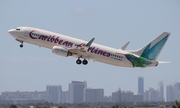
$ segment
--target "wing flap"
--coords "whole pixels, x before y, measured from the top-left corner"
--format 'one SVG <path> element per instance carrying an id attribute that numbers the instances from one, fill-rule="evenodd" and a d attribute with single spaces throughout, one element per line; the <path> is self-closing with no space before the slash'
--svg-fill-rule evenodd
<path id="1" fill-rule="evenodd" d="M 88 48 L 90 47 L 93 42 L 95 38 L 92 38 L 86 45 L 79 48 L 71 48 L 67 50 L 78 57 L 87 58 L 89 58 L 86 52 L 87 52 Z"/>

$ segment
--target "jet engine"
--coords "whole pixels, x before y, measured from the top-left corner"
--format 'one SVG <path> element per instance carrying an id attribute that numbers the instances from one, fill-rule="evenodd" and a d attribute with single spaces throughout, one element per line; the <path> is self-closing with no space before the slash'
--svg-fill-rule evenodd
<path id="1" fill-rule="evenodd" d="M 72 56 L 72 53 L 70 52 L 66 49 L 60 46 L 54 46 L 52 50 L 52 53 L 62 56 L 66 57 L 71 56 Z"/>

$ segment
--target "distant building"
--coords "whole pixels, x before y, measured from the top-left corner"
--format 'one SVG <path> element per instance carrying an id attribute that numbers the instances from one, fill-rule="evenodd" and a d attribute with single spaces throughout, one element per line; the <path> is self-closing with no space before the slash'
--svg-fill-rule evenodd
<path id="1" fill-rule="evenodd" d="M 144 78 L 142 77 L 138 77 L 138 94 L 143 94 L 144 92 Z"/>
<path id="2" fill-rule="evenodd" d="M 155 88 L 150 88 L 146 90 L 145 89 L 144 96 L 144 101 L 149 102 L 155 102 L 159 101 L 159 94 L 158 90 L 153 89 Z"/>
<path id="3" fill-rule="evenodd" d="M 84 82 L 78 81 L 72 81 L 69 85 L 69 89 L 70 103 L 83 103 L 84 94 L 84 90 L 87 86 L 87 84 L 85 80 Z"/>
<path id="4" fill-rule="evenodd" d="M 113 92 L 112 93 L 112 102 L 115 103 L 120 103 L 121 101 L 121 89 L 118 90 Z"/>
<path id="5" fill-rule="evenodd" d="M 62 91 L 61 103 L 69 103 L 69 91 Z"/>
<path id="6" fill-rule="evenodd" d="M 104 89 L 97 89 L 85 88 L 84 91 L 84 102 L 90 103 L 94 103 L 103 102 L 104 93 Z"/>
<path id="7" fill-rule="evenodd" d="M 159 97 L 158 101 L 162 101 L 160 102 L 165 101 L 164 96 L 164 85 L 162 81 L 160 81 L 158 85 Z"/>
<path id="8" fill-rule="evenodd" d="M 121 91 L 120 89 L 112 93 L 112 102 L 115 103 L 119 103 L 124 102 L 122 103 L 126 102 L 124 103 L 129 102 L 143 102 L 143 95 L 142 94 L 138 94 L 134 95 L 134 93 L 130 91 Z"/>
<path id="9" fill-rule="evenodd" d="M 175 96 L 174 99 L 179 100 L 180 100 L 180 83 L 175 83 L 174 88 L 174 92 Z"/>
<path id="10" fill-rule="evenodd" d="M 180 83 L 176 83 L 173 85 L 167 85 L 166 90 L 166 101 L 169 102 L 176 100 L 175 99 L 180 101 Z"/>
<path id="11" fill-rule="evenodd" d="M 169 102 L 174 101 L 175 97 L 174 99 L 175 96 L 174 95 L 174 86 L 172 85 L 167 85 L 166 88 L 166 102 Z"/>
<path id="12" fill-rule="evenodd" d="M 141 94 L 134 94 L 133 98 L 133 102 L 143 102 L 143 95 Z"/>
<path id="13" fill-rule="evenodd" d="M 121 93 L 121 102 L 134 102 L 134 93 L 130 91 L 125 91 L 127 92 L 123 91 Z"/>
<path id="14" fill-rule="evenodd" d="M 44 91 L 37 91 L 31 92 L 27 91 L 23 92 L 18 91 L 14 92 L 10 92 L 6 91 L 7 92 L 2 92 L 0 98 L 1 96 L 0 100 L 0 104 L 23 104 L 32 103 L 45 102 L 46 96 L 46 92 Z"/>
<path id="15" fill-rule="evenodd" d="M 107 103 L 112 102 L 112 96 L 104 96 L 103 102 L 109 102 Z"/>
<path id="16" fill-rule="evenodd" d="M 48 85 L 46 86 L 47 98 L 48 103 L 49 102 L 56 103 L 60 103 L 61 101 L 62 88 L 61 85 Z"/>

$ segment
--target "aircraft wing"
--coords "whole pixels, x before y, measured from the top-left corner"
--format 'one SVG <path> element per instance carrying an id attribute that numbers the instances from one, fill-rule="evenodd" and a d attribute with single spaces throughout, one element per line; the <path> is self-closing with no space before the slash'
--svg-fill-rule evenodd
<path id="1" fill-rule="evenodd" d="M 73 55 L 78 57 L 78 58 L 82 57 L 83 58 L 87 58 L 88 59 L 89 58 L 86 52 L 87 52 L 88 48 L 90 47 L 93 42 L 95 38 L 92 38 L 87 44 L 79 48 L 71 48 L 67 50 L 73 54 Z"/>

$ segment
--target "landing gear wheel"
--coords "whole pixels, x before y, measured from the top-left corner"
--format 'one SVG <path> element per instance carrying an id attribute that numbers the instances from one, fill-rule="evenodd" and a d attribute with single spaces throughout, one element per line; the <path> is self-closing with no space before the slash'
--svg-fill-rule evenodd
<path id="1" fill-rule="evenodd" d="M 20 47 L 21 49 L 23 46 L 23 41 L 18 41 L 21 42 Z"/>
<path id="2" fill-rule="evenodd" d="M 23 46 L 23 44 L 20 44 L 20 48 L 24 47 Z"/>
<path id="3" fill-rule="evenodd" d="M 89 64 L 88 63 L 88 62 L 85 58 L 83 61 L 84 66 L 85 65 Z"/>
<path id="4" fill-rule="evenodd" d="M 81 60 L 79 59 L 77 60 L 76 61 L 77 64 L 81 64 Z"/>

